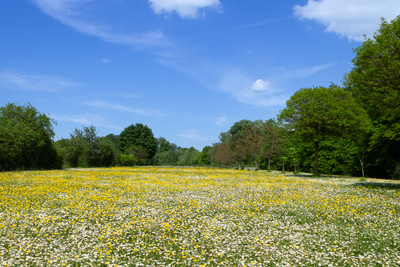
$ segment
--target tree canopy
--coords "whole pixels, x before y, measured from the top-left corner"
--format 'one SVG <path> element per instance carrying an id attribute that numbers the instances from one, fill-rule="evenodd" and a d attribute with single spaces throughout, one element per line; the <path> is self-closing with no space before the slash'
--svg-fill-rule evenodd
<path id="1" fill-rule="evenodd" d="M 364 109 L 355 102 L 350 93 L 336 86 L 331 86 L 328 88 L 323 87 L 305 88 L 301 89 L 294 94 L 286 103 L 286 108 L 281 111 L 278 117 L 279 121 L 289 131 L 293 131 L 305 140 L 313 143 L 315 148 L 314 167 L 314 175 L 318 175 L 318 151 L 320 142 L 331 136 L 344 136 L 348 138 L 361 138 L 360 133 L 368 131 L 370 125 L 370 121 L 368 116 Z"/>
<path id="2" fill-rule="evenodd" d="M 0 108 L 0 170 L 33 169 L 50 169 L 60 167 L 56 153 L 52 143 L 52 137 L 54 136 L 53 125 L 53 121 L 47 116 L 38 112 L 31 104 L 23 105 L 19 105 L 14 103 L 10 103 Z"/>
<path id="3" fill-rule="evenodd" d="M 377 31 L 372 39 L 366 39 L 361 46 L 354 49 L 355 57 L 352 61 L 353 65 L 352 71 L 345 76 L 345 81 L 346 89 L 352 92 L 357 101 L 365 108 L 371 118 L 374 127 L 369 138 L 369 159 L 376 175 L 388 175 L 388 170 L 395 168 L 396 163 L 400 165 L 400 70 L 400 16 L 389 23 L 383 19 L 379 30 Z"/>
<path id="4" fill-rule="evenodd" d="M 137 160 L 140 160 L 146 163 L 153 158 L 157 151 L 158 144 L 156 139 L 153 134 L 151 129 L 147 126 L 140 123 L 136 123 L 135 125 L 131 125 L 125 128 L 121 133 L 119 137 L 119 149 L 123 152 L 129 154 L 133 154 Z"/>

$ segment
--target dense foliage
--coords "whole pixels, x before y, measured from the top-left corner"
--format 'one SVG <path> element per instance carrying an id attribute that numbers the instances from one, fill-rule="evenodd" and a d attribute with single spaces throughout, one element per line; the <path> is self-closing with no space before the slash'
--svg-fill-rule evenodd
<path id="1" fill-rule="evenodd" d="M 0 108 L 0 170 L 19 170 L 42 169 L 52 169 L 60 167 L 60 162 L 52 143 L 52 137 L 54 136 L 53 127 L 53 123 L 51 119 L 45 115 L 40 113 L 30 104 L 22 106 L 14 103 L 10 103 Z"/>
<path id="2" fill-rule="evenodd" d="M 127 161 L 118 157 L 119 153 L 116 144 L 110 136 L 99 138 L 95 126 L 86 127 L 84 126 L 82 130 L 76 128 L 69 138 L 71 139 L 63 139 L 56 142 L 55 145 L 57 150 L 64 160 L 64 166 L 69 167 L 108 167 L 120 163 L 125 166 Z M 121 162 L 117 161 L 121 159 Z M 133 163 L 130 165 L 134 165 L 134 161 Z"/>
<path id="3" fill-rule="evenodd" d="M 121 152 L 130 155 L 134 155 L 140 164 L 149 164 L 151 160 L 157 152 L 157 141 L 153 134 L 151 129 L 147 126 L 140 123 L 135 124 L 137 125 L 131 125 L 125 128 L 121 133 L 119 137 L 119 141 L 118 146 Z"/>
<path id="4" fill-rule="evenodd" d="M 314 175 L 318 175 L 318 155 L 320 143 L 330 137 L 343 137 L 350 140 L 360 140 L 369 129 L 370 125 L 369 118 L 364 109 L 358 105 L 350 93 L 336 86 L 331 86 L 328 88 L 321 87 L 311 88 L 303 88 L 296 92 L 286 103 L 287 107 L 280 112 L 279 119 L 287 131 L 292 131 L 307 142 L 313 143 L 314 147 Z"/>
<path id="5" fill-rule="evenodd" d="M 348 90 L 352 92 L 355 98 L 366 110 L 371 118 L 374 127 L 366 141 L 368 145 L 366 165 L 367 171 L 375 175 L 384 176 L 388 176 L 395 171 L 396 165 L 400 164 L 400 56 L 400 16 L 389 23 L 383 19 L 381 26 L 372 39 L 366 39 L 363 44 L 354 50 L 356 55 L 353 61 L 353 68 L 349 74 L 345 77 L 345 83 Z"/>

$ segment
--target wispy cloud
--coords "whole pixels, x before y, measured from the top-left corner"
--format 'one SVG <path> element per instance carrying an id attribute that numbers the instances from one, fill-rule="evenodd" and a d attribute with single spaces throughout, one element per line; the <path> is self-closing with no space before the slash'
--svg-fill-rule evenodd
<path id="1" fill-rule="evenodd" d="M 314 75 L 321 71 L 325 70 L 335 65 L 335 63 L 326 63 L 328 64 L 323 64 L 309 67 L 299 68 L 294 70 L 288 71 L 286 71 L 284 75 L 286 79 L 295 79 L 306 78 Z"/>
<path id="2" fill-rule="evenodd" d="M 209 140 L 209 138 L 201 135 L 198 133 L 196 129 L 188 129 L 181 133 L 177 135 L 185 139 L 197 141 L 204 141 Z"/>
<path id="3" fill-rule="evenodd" d="M 318 1 L 312 0 L 308 0 L 307 4 L 303 6 L 297 5 L 294 8 L 294 12 L 297 17 L 301 19 L 307 19 L 314 20 L 325 26 L 327 32 L 333 32 L 341 36 L 347 37 L 349 40 L 362 41 L 364 40 L 363 34 L 370 38 L 378 30 L 380 23 L 380 18 L 383 17 L 389 21 L 393 19 L 399 14 L 400 6 L 400 1 L 396 0 L 322 0 Z"/>
<path id="4" fill-rule="evenodd" d="M 210 8 L 216 10 L 221 10 L 221 4 L 219 0 L 171 0 L 167 1 L 163 0 L 149 0 L 151 7 L 156 14 L 169 13 L 176 12 L 180 17 L 185 18 L 193 19 L 199 17 L 199 11 L 206 8 Z"/>
<path id="5" fill-rule="evenodd" d="M 49 116 L 57 121 L 67 122 L 71 122 L 80 124 L 85 125 L 96 125 L 104 123 L 104 118 L 100 116 L 94 114 L 90 114 L 88 113 L 84 115 L 77 115 L 67 116 L 63 115 L 59 116 L 59 115 L 52 114 Z"/>
<path id="6" fill-rule="evenodd" d="M 87 125 L 85 126 L 93 125 L 101 127 L 104 127 L 108 129 L 121 131 L 123 128 L 112 124 L 108 122 L 106 117 L 100 116 L 95 114 L 87 113 L 86 114 L 74 115 L 61 115 L 51 114 L 50 117 L 59 122 L 67 122 L 76 123 L 82 125 Z"/>
<path id="7" fill-rule="evenodd" d="M 228 120 L 228 118 L 224 116 L 220 116 L 212 119 L 213 124 L 220 126 L 225 126 L 225 125 Z"/>
<path id="8" fill-rule="evenodd" d="M 270 24 L 277 23 L 290 19 L 290 17 L 285 17 L 283 18 L 273 18 L 262 21 L 261 21 L 254 23 L 250 24 L 239 27 L 239 29 L 243 29 L 250 28 L 259 27 Z"/>
<path id="9" fill-rule="evenodd" d="M 133 108 L 131 107 L 118 104 L 115 104 L 100 100 L 96 100 L 98 101 L 87 101 L 83 104 L 94 107 L 103 108 L 121 111 L 130 112 L 138 114 L 138 115 L 151 116 L 157 117 L 166 116 L 166 114 L 164 114 L 157 110 L 151 109 Z"/>
<path id="10" fill-rule="evenodd" d="M 142 96 L 135 94 L 120 93 L 118 94 L 112 95 L 118 97 L 119 97 L 123 99 L 128 99 L 139 98 Z"/>
<path id="11" fill-rule="evenodd" d="M 112 62 L 112 60 L 108 58 L 104 58 L 100 61 L 104 64 L 107 64 L 111 62 Z"/>
<path id="12" fill-rule="evenodd" d="M 46 92 L 55 92 L 64 90 L 72 88 L 80 87 L 81 85 L 77 83 L 68 80 L 60 77 L 52 76 L 38 75 L 26 74 L 13 71 L 4 71 L 0 73 L 0 88 L 2 87 L 6 89 L 17 90 L 43 91 Z"/>
<path id="13" fill-rule="evenodd" d="M 328 64 L 324 64 L 308 67 L 301 68 L 289 71 L 282 69 L 282 73 L 274 75 L 273 79 L 266 78 L 260 79 L 254 79 L 247 75 L 243 71 L 235 70 L 228 71 L 223 74 L 221 79 L 216 86 L 219 90 L 229 94 L 233 98 L 240 102 L 254 106 L 269 107 L 275 107 L 284 105 L 286 101 L 290 96 L 278 86 L 282 81 L 300 79 L 310 77 L 320 72 L 333 66 L 333 62 Z"/>
<path id="14" fill-rule="evenodd" d="M 57 20 L 81 33 L 97 37 L 106 42 L 118 44 L 134 46 L 139 48 L 148 47 L 166 47 L 170 45 L 170 41 L 165 37 L 161 31 L 150 31 L 141 33 L 125 34 L 118 33 L 116 29 L 114 29 L 109 26 L 105 26 L 88 19 L 89 16 L 85 15 L 83 11 L 84 5 L 93 1 L 91 0 L 32 0 L 43 12 Z"/>

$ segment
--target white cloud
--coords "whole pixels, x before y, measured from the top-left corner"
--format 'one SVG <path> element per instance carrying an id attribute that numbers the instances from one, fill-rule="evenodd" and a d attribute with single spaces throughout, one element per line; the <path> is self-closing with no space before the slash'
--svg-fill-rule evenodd
<path id="1" fill-rule="evenodd" d="M 118 104 L 114 104 L 104 101 L 99 100 L 95 101 L 88 101 L 84 103 L 85 105 L 90 106 L 101 108 L 105 108 L 115 110 L 130 112 L 135 113 L 139 115 L 150 116 L 160 117 L 166 115 L 156 110 L 150 109 L 134 108 Z"/>
<path id="2" fill-rule="evenodd" d="M 258 92 L 263 92 L 270 89 L 270 83 L 267 81 L 262 80 L 264 79 L 257 79 L 252 85 L 250 89 L 253 91 Z"/>
<path id="3" fill-rule="evenodd" d="M 268 85 L 268 90 L 262 91 L 256 91 L 251 88 L 256 84 L 258 90 L 263 89 L 261 86 L 263 83 L 259 81 L 253 82 L 251 78 L 248 77 L 239 71 L 231 71 L 226 73 L 225 73 L 220 81 L 216 86 L 222 91 L 231 95 L 231 97 L 242 103 L 248 104 L 254 106 L 261 106 L 266 107 L 279 106 L 284 104 L 287 98 L 282 98 L 279 94 L 278 90 L 272 88 L 269 82 L 262 80 L 264 83 L 264 89 L 267 83 Z"/>
<path id="4" fill-rule="evenodd" d="M 148 46 L 159 47 L 170 46 L 169 42 L 165 37 L 161 31 L 151 31 L 143 33 L 129 34 L 123 34 L 117 33 L 115 29 L 101 25 L 87 19 L 89 16 L 83 14 L 84 5 L 93 1 L 91 0 L 33 0 L 39 8 L 45 13 L 62 23 L 72 28 L 81 33 L 82 33 L 99 38 L 106 42 L 125 45 L 130 45 L 138 47 Z"/>
<path id="5" fill-rule="evenodd" d="M 127 99 L 140 98 L 141 96 L 136 94 L 122 93 L 117 93 L 119 94 L 115 94 L 112 96 L 121 97 L 119 98 Z"/>
<path id="6" fill-rule="evenodd" d="M 112 62 L 112 60 L 108 58 L 104 58 L 100 61 L 105 64 Z"/>
<path id="7" fill-rule="evenodd" d="M 262 79 L 257 79 L 254 83 L 254 79 L 252 79 L 239 70 L 233 70 L 222 73 L 220 81 L 215 85 L 219 90 L 228 94 L 233 98 L 240 102 L 254 106 L 269 107 L 275 107 L 285 105 L 287 99 L 289 99 L 290 95 L 288 95 L 279 88 L 279 84 L 283 81 L 301 79 L 309 77 L 314 75 L 333 66 L 335 63 L 329 63 L 314 66 L 301 68 L 289 71 L 283 68 L 279 68 L 275 70 L 283 72 L 284 73 L 277 75 L 276 74 L 272 80 Z"/>
<path id="8" fill-rule="evenodd" d="M 212 120 L 215 125 L 221 126 L 225 126 L 225 124 L 228 120 L 228 118 L 224 116 L 221 116 L 217 117 L 212 119 Z"/>
<path id="9" fill-rule="evenodd" d="M 104 119 L 100 116 L 92 114 L 79 115 L 65 116 L 60 116 L 52 114 L 52 115 L 49 116 L 57 121 L 68 122 L 72 122 L 81 124 L 86 125 L 93 125 L 99 123 L 103 123 Z"/>
<path id="10" fill-rule="evenodd" d="M 268 24 L 277 23 L 290 19 L 290 17 L 282 17 L 280 18 L 272 18 L 255 23 L 246 25 L 239 27 L 239 29 L 244 29 L 248 28 L 259 27 Z"/>
<path id="11" fill-rule="evenodd" d="M 331 67 L 335 64 L 333 63 L 326 63 L 328 64 L 323 64 L 314 66 L 301 68 L 290 71 L 285 71 L 285 77 L 288 79 L 293 79 L 306 78 L 314 75 L 321 71 L 322 71 Z"/>
<path id="12" fill-rule="evenodd" d="M 177 135 L 182 138 L 190 140 L 205 141 L 209 139 L 209 138 L 202 136 L 199 134 L 198 134 L 197 130 L 193 129 L 188 129 L 181 133 Z"/>
<path id="13" fill-rule="evenodd" d="M 66 80 L 66 79 L 54 76 L 35 75 L 27 74 L 20 73 L 12 71 L 5 71 L 0 73 L 0 88 L 2 87 L 6 89 L 17 90 L 26 90 L 37 91 L 54 92 L 61 91 L 66 89 L 73 88 L 81 86 L 80 84 Z"/>
<path id="14" fill-rule="evenodd" d="M 199 9 L 210 8 L 216 9 L 220 8 L 220 4 L 219 0 L 167 0 L 169 1 L 163 0 L 149 0 L 151 6 L 155 13 L 159 14 L 164 13 L 171 13 L 175 11 L 180 17 L 185 18 L 197 18 L 199 15 Z"/>
<path id="15" fill-rule="evenodd" d="M 108 129 L 117 130 L 121 130 L 124 128 L 108 123 L 105 117 L 94 114 L 88 113 L 85 114 L 81 115 L 59 115 L 51 114 L 50 117 L 60 122 L 70 122 L 88 126 L 91 125 L 99 126 L 100 127 L 104 127 Z"/>
<path id="16" fill-rule="evenodd" d="M 307 19 L 314 20 L 326 27 L 326 31 L 335 33 L 346 37 L 350 40 L 363 41 L 364 39 L 363 35 L 367 35 L 370 39 L 378 29 L 381 22 L 379 18 L 383 17 L 389 21 L 393 19 L 400 14 L 400 0 L 322 0 L 318 1 L 312 0 L 308 0 L 307 4 L 303 6 L 297 5 L 293 8 L 295 13 L 300 19 Z"/>

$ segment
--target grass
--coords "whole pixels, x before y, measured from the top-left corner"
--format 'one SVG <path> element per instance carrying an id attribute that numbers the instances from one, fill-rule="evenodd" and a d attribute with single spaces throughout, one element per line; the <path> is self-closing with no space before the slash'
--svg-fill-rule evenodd
<path id="1" fill-rule="evenodd" d="M 289 177 L 275 173 L 227 170 L 208 168 L 142 168 L 81 169 L 74 170 L 0 173 L 0 266 L 283 266 L 400 266 L 400 182 L 368 179 L 364 182 L 350 178 L 325 178 Z"/>

